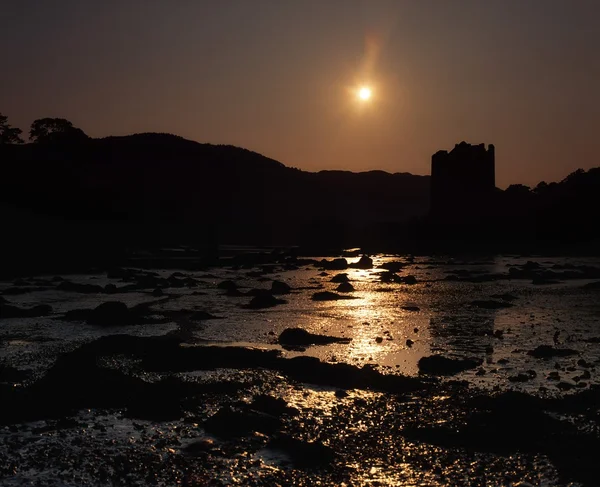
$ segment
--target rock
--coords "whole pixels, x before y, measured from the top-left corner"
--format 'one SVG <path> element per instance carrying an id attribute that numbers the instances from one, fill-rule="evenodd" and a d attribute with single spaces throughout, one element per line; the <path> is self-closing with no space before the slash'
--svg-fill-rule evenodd
<path id="1" fill-rule="evenodd" d="M 417 306 L 407 305 L 409 306 L 401 306 L 401 309 L 406 310 L 404 311 L 419 312 L 420 310 L 421 309 Z"/>
<path id="2" fill-rule="evenodd" d="M 196 321 L 202 321 L 216 319 L 222 319 L 222 317 L 219 317 L 205 311 L 195 311 L 190 317 L 191 320 Z"/>
<path id="3" fill-rule="evenodd" d="M 378 344 L 383 342 L 383 338 L 379 336 L 378 335 L 375 340 Z"/>
<path id="4" fill-rule="evenodd" d="M 341 282 L 336 289 L 336 291 L 345 293 L 349 292 L 353 292 L 355 289 L 352 285 L 351 283 L 347 282 Z"/>
<path id="5" fill-rule="evenodd" d="M 408 339 L 406 340 L 406 344 L 410 349 L 414 343 L 414 341 L 410 339 Z"/>
<path id="6" fill-rule="evenodd" d="M 324 260 L 320 261 L 320 266 L 326 270 L 344 270 L 348 268 L 348 261 L 344 258 L 338 258 L 331 261 Z"/>
<path id="7" fill-rule="evenodd" d="M 478 367 L 484 362 L 479 359 L 453 359 L 438 355 L 431 355 L 433 356 L 423 357 L 419 360 L 418 365 L 420 372 L 429 375 L 454 375 L 461 372 Z"/>
<path id="8" fill-rule="evenodd" d="M 9 318 L 15 318 L 38 317 L 47 316 L 52 313 L 52 307 L 48 305 L 38 305 L 31 308 L 21 308 L 8 304 L 7 305 L 5 300 L 4 302 L 0 302 L 0 319 Z"/>
<path id="9" fill-rule="evenodd" d="M 273 281 L 271 287 L 271 293 L 275 295 L 288 294 L 290 293 L 291 289 L 291 288 L 288 284 L 281 281 Z"/>
<path id="10" fill-rule="evenodd" d="M 298 409 L 289 406 L 287 402 L 282 398 L 278 398 L 263 394 L 261 395 L 255 396 L 249 406 L 253 410 L 278 417 L 285 415 L 292 416 L 296 416 L 300 413 Z"/>
<path id="11" fill-rule="evenodd" d="M 475 300 L 470 303 L 472 306 L 484 309 L 488 309 L 490 310 L 506 308 L 514 306 L 511 303 L 491 300 Z"/>
<path id="12" fill-rule="evenodd" d="M 534 349 L 527 352 L 527 354 L 536 358 L 542 358 L 563 357 L 577 355 L 580 353 L 576 351 L 571 349 L 565 349 L 555 348 L 551 346 L 547 345 L 540 345 Z"/>
<path id="13" fill-rule="evenodd" d="M 346 273 L 341 273 L 337 274 L 331 278 L 331 282 L 338 283 L 342 283 L 347 282 L 349 281 L 348 274 Z"/>
<path id="14" fill-rule="evenodd" d="M 255 411 L 247 410 L 235 410 L 228 406 L 222 408 L 215 414 L 206 420 L 204 424 L 205 431 L 220 437 L 227 438 L 246 436 L 250 435 L 256 432 L 267 434 L 271 434 L 279 430 L 281 423 L 277 417 L 267 414 Z"/>
<path id="15" fill-rule="evenodd" d="M 319 345 L 323 345 L 335 343 L 349 343 L 352 339 L 346 338 L 315 334 L 309 332 L 301 328 L 287 328 L 278 336 L 278 343 L 284 346 L 298 346 Z"/>
<path id="16" fill-rule="evenodd" d="M 62 281 L 56 288 L 62 291 L 90 294 L 103 293 L 104 289 L 102 286 L 90 284 L 84 284 L 74 283 L 70 281 Z"/>
<path id="17" fill-rule="evenodd" d="M 324 467 L 331 464 L 335 459 L 335 455 L 332 449 L 317 441 L 312 442 L 299 440 L 286 435 L 282 435 L 277 438 L 271 440 L 267 446 L 268 449 L 280 451 L 287 455 L 295 466 L 301 468 L 307 468 Z"/>
<path id="18" fill-rule="evenodd" d="M 332 292 L 326 291 L 314 293 L 311 300 L 318 301 L 332 301 L 346 299 L 355 299 L 354 297 L 341 295 Z"/>
<path id="19" fill-rule="evenodd" d="M 369 256 L 365 255 L 363 255 L 359 260 L 359 261 L 350 265 L 350 267 L 358 269 L 363 269 L 365 270 L 374 268 L 373 267 L 373 261 Z"/>
<path id="20" fill-rule="evenodd" d="M 237 290 L 237 285 L 234 281 L 228 280 L 227 280 L 220 282 L 217 286 L 217 288 L 222 289 L 228 291 Z"/>
<path id="21" fill-rule="evenodd" d="M 164 293 L 162 289 L 163 288 L 155 288 L 152 292 L 152 296 L 157 297 L 161 297 L 165 294 Z"/>
<path id="22" fill-rule="evenodd" d="M 104 293 L 109 294 L 113 294 L 117 292 L 117 287 L 115 284 L 109 283 L 104 286 Z"/>
<path id="23" fill-rule="evenodd" d="M 256 294 L 245 308 L 250 309 L 261 309 L 270 308 L 276 306 L 280 304 L 286 304 L 287 301 L 279 299 L 274 296 L 269 292 Z"/>
<path id="24" fill-rule="evenodd" d="M 532 370 L 529 370 L 524 373 L 520 373 L 514 376 L 511 376 L 507 379 L 511 382 L 526 382 L 533 379 L 538 376 L 536 372 Z"/>
<path id="25" fill-rule="evenodd" d="M 576 385 L 570 382 L 562 381 L 557 384 L 556 385 L 557 388 L 563 391 L 567 391 L 572 389 L 577 386 Z"/>
<path id="26" fill-rule="evenodd" d="M 5 365 L 0 363 L 0 383 L 8 383 L 10 384 L 19 383 L 27 379 L 30 375 L 29 373 L 19 370 L 11 366 Z"/>
<path id="27" fill-rule="evenodd" d="M 341 399 L 345 398 L 349 396 L 348 392 L 342 389 L 337 389 L 334 394 L 336 398 Z"/>
<path id="28" fill-rule="evenodd" d="M 405 264 L 401 262 L 397 261 L 393 261 L 395 262 L 387 262 L 380 265 L 379 268 L 385 269 L 391 272 L 392 273 L 397 273 L 401 271 L 405 266 Z"/>
<path id="29" fill-rule="evenodd" d="M 92 311 L 87 319 L 88 324 L 104 326 L 113 326 L 130 324 L 131 320 L 129 309 L 124 303 L 117 301 L 110 301 L 101 304 Z"/>
<path id="30" fill-rule="evenodd" d="M 600 289 L 600 281 L 594 281 L 596 282 L 591 282 L 586 284 L 581 287 L 584 289 L 593 290 Z"/>
<path id="31" fill-rule="evenodd" d="M 516 296 L 506 293 L 502 294 L 495 294 L 491 296 L 492 298 L 507 301 L 513 301 L 518 299 Z"/>
<path id="32" fill-rule="evenodd" d="M 384 283 L 403 283 L 403 281 L 401 277 L 394 273 L 389 271 L 388 271 L 381 273 L 379 276 L 381 282 Z"/>
<path id="33" fill-rule="evenodd" d="M 409 285 L 413 285 L 417 283 L 417 280 L 415 276 L 413 275 L 407 275 L 409 276 L 402 277 L 400 278 L 402 283 Z"/>
<path id="34" fill-rule="evenodd" d="M 559 284 L 560 282 L 559 280 L 548 278 L 541 276 L 537 276 L 533 278 L 531 283 L 534 285 L 544 285 Z"/>
<path id="35" fill-rule="evenodd" d="M 588 362 L 583 359 L 579 359 L 577 362 L 577 365 L 584 368 L 589 368 L 592 366 Z"/>

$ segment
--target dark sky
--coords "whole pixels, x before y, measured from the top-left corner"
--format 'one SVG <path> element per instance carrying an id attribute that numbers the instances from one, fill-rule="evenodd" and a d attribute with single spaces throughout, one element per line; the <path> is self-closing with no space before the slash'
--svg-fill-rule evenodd
<path id="1" fill-rule="evenodd" d="M 515 182 L 534 184 L 541 180 L 560 180 L 574 169 L 600 165 L 596 147 L 600 126 L 600 0 L 345 0 L 24 0 L 0 2 L 0 38 L 3 64 L 0 73 L 0 111 L 25 131 L 36 117 L 65 117 L 94 137 L 150 131 L 170 132 L 201 142 L 228 143 L 252 149 L 289 165 L 309 170 L 334 169 L 366 170 L 371 169 L 428 174 L 431 153 L 461 141 L 495 143 L 497 154 L 497 184 L 502 187 Z M 355 92 L 362 83 L 370 86 L 374 96 L 367 102 L 359 102 Z"/>

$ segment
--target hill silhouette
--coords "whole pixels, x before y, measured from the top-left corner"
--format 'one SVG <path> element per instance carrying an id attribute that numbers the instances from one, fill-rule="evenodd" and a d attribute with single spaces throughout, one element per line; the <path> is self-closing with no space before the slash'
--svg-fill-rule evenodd
<path id="1" fill-rule="evenodd" d="M 373 250 L 408 251 L 418 253 L 444 251 L 538 251 L 576 246 L 593 252 L 599 248 L 600 230 L 596 224 L 600 202 L 600 168 L 574 172 L 559 183 L 540 183 L 535 189 L 515 184 L 504 191 L 497 189 L 493 205 L 479 220 L 466 222 L 438 221 L 429 217 L 430 177 L 404 173 L 331 171 L 309 172 L 295 169 L 257 153 L 234 146 L 197 143 L 171 134 L 147 133 L 97 139 L 87 137 L 83 132 L 64 131 L 41 142 L 16 145 L 0 144 L 1 166 L 0 201 L 7 238 L 1 242 L 4 255 L 36 256 L 38 262 L 94 252 L 109 259 L 125 247 L 155 247 L 189 242 L 210 250 L 223 243 L 262 245 L 297 245 L 318 249 L 358 246 Z"/>
<path id="2" fill-rule="evenodd" d="M 144 133 L 127 136 L 96 139 L 58 140 L 48 143 L 0 146 L 3 170 L 0 191 L 5 205 L 67 221 L 103 224 L 107 230 L 111 223 L 136 230 L 119 230 L 121 237 L 163 240 L 210 236 L 220 242 L 239 242 L 259 244 L 285 244 L 305 242 L 314 238 L 340 243 L 349 235 L 356 234 L 370 225 L 404 221 L 428 213 L 429 177 L 373 171 L 361 173 L 338 171 L 307 172 L 288 167 L 279 162 L 252 151 L 228 145 L 202 144 L 169 134 Z"/>

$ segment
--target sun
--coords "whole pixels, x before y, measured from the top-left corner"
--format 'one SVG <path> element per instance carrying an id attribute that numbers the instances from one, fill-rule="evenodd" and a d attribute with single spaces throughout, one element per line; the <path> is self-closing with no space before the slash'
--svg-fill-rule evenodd
<path id="1" fill-rule="evenodd" d="M 359 89 L 357 94 L 360 100 L 365 101 L 369 100 L 372 96 L 372 92 L 370 88 L 365 86 L 366 87 L 362 87 Z"/>

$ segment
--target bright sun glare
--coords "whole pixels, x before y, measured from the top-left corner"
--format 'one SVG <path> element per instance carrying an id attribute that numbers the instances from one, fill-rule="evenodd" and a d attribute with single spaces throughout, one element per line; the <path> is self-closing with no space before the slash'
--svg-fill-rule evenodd
<path id="1" fill-rule="evenodd" d="M 365 101 L 370 99 L 372 94 L 372 92 L 370 88 L 366 87 L 361 87 L 358 92 L 358 96 L 361 100 Z"/>

